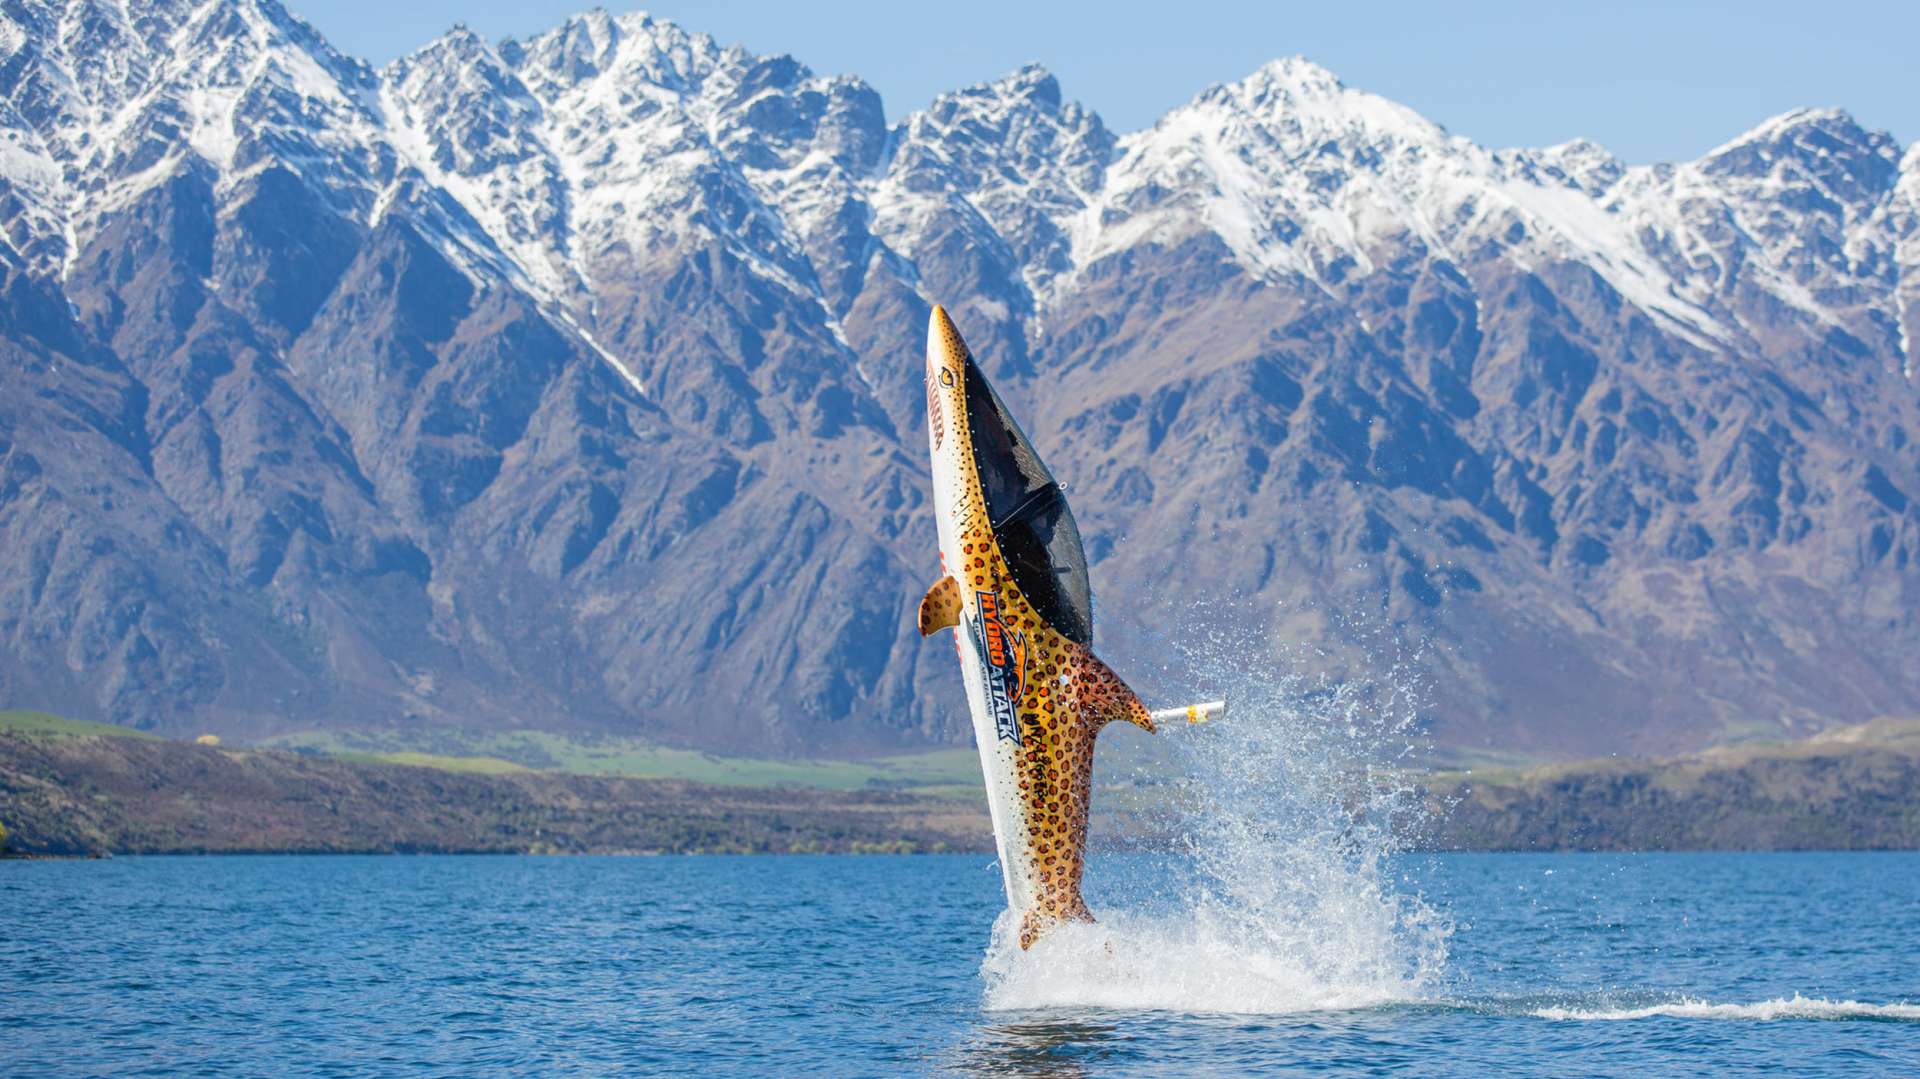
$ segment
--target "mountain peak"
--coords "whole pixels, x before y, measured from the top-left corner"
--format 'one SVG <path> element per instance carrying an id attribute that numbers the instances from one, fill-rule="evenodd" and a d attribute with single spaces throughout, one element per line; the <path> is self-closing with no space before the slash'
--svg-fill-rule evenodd
<path id="1" fill-rule="evenodd" d="M 1047 112 L 1058 112 L 1064 100 L 1057 79 L 1043 66 L 1037 63 L 1028 63 L 995 78 L 938 94 L 927 108 L 913 115 L 951 116 L 961 111 L 999 113 L 1027 106 L 1036 106 Z"/>
<path id="2" fill-rule="evenodd" d="M 1597 196 L 1625 176 L 1626 166 L 1606 148 L 1587 138 L 1576 138 L 1537 151 L 1523 152 L 1519 156 L 1529 156 L 1538 164 L 1592 196 Z"/>
<path id="3" fill-rule="evenodd" d="M 1329 69 L 1298 55 L 1273 59 L 1238 81 L 1211 86 L 1187 105 L 1170 112 L 1155 125 L 1186 129 L 1196 120 L 1192 110 L 1222 110 L 1259 128 L 1282 132 L 1289 141 L 1303 138 L 1315 143 L 1330 138 L 1353 139 L 1368 143 L 1436 143 L 1448 139 L 1445 129 L 1411 109 L 1378 95 L 1349 87 Z M 1202 127 L 1218 126 L 1223 120 L 1208 117 Z"/>
<path id="4" fill-rule="evenodd" d="M 486 50 L 487 46 L 485 39 L 471 29 L 464 21 L 456 23 L 437 40 L 464 52 L 475 53 Z"/>
<path id="5" fill-rule="evenodd" d="M 549 91 L 582 84 L 614 73 L 617 82 L 642 80 L 682 93 L 694 87 L 732 52 L 742 59 L 750 58 L 742 49 L 723 50 L 710 35 L 691 32 L 672 22 L 638 10 L 611 16 L 603 7 L 570 17 L 554 28 L 521 41 L 502 42 L 500 53 L 515 69 L 539 68 L 535 81 L 547 84 Z"/>
<path id="6" fill-rule="evenodd" d="M 1251 73 L 1242 83 L 1297 93 L 1325 95 L 1335 94 L 1347 89 L 1341 79 L 1329 69 L 1299 54 L 1271 59 Z"/>
<path id="7" fill-rule="evenodd" d="M 1897 180 L 1902 148 L 1890 134 L 1867 130 L 1845 110 L 1834 108 L 1799 108 L 1777 115 L 1707 154 L 1699 166 L 1708 174 L 1724 181 L 1811 182 L 1845 202 L 1859 203 L 1874 200 Z"/>
<path id="8" fill-rule="evenodd" d="M 1859 130 L 1859 126 L 1847 110 L 1831 107 L 1797 107 L 1770 117 L 1724 144 L 1722 148 L 1755 142 L 1774 141 L 1797 130 L 1807 128 L 1838 128 Z"/>
<path id="9" fill-rule="evenodd" d="M 593 36 L 601 41 L 608 41 L 619 32 L 621 24 L 631 17 L 643 25 L 650 21 L 650 16 L 640 11 L 630 12 L 617 17 L 608 12 L 604 6 L 597 5 L 565 19 L 556 30 L 573 30 Z"/>
<path id="10" fill-rule="evenodd" d="M 381 72 L 383 78 L 394 81 L 406 78 L 409 73 L 425 63 L 493 66 L 497 63 L 495 51 L 488 42 L 461 21 L 439 36 L 389 63 Z"/>
<path id="11" fill-rule="evenodd" d="M 1004 97 L 1037 101 L 1049 107 L 1058 107 L 1061 102 L 1061 93 L 1057 78 L 1046 68 L 1037 62 L 1026 64 L 986 84 L 995 92 Z"/>

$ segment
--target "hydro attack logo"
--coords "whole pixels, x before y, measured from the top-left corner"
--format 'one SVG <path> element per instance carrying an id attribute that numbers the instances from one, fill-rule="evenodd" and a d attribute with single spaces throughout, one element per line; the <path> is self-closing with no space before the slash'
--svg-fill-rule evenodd
<path id="1" fill-rule="evenodd" d="M 1020 743 L 1018 709 L 1022 694 L 1026 653 L 1024 635 L 1012 632 L 1003 622 L 996 591 L 976 591 L 977 613 L 971 620 L 970 629 L 982 660 L 987 701 L 1000 740 Z"/>

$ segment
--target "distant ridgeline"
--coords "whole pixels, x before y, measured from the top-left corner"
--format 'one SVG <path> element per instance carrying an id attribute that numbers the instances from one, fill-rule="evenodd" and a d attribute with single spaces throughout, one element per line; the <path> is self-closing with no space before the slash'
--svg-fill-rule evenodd
<path id="1" fill-rule="evenodd" d="M 0 700 L 164 733 L 240 739 L 348 727 L 595 730 L 661 745 L 766 758 L 899 752 L 966 743 L 954 663 L 917 641 L 914 607 L 934 569 L 919 353 L 930 303 L 943 302 L 1071 495 L 1091 560 L 1102 653 L 1120 667 L 1165 669 L 1167 696 L 1195 693 L 1166 643 L 1245 621 L 1331 672 L 1366 677 L 1400 659 L 1429 694 L 1432 737 L 1457 756 L 1499 749 L 1533 759 L 1676 752 L 1920 711 L 1920 154 L 1836 111 L 1799 110 L 1768 120 L 1694 162 L 1631 168 L 1591 143 L 1489 151 L 1303 60 L 1277 60 L 1119 136 L 1037 67 L 944 95 L 892 125 L 875 90 L 645 17 L 588 12 L 529 40 L 490 43 L 462 28 L 375 72 L 270 0 L 150 0 L 130 22 L 118 5 L 49 0 L 0 11 L 0 17 Z"/>
<path id="2" fill-rule="evenodd" d="M 952 761 L 907 759 L 881 766 L 856 790 L 836 764 L 808 773 L 786 763 L 785 784 L 776 787 L 724 781 L 752 774 L 753 762 L 708 759 L 710 782 L 536 769 L 498 758 L 243 749 L 167 740 L 32 713 L 0 712 L 0 820 L 16 853 L 47 855 L 213 852 L 862 852 L 989 851 L 993 841 L 977 783 L 953 783 Z M 1739 747 L 1668 760 L 1598 762 L 1492 773 L 1432 775 L 1425 781 L 1427 812 L 1403 842 L 1431 849 L 1535 850 L 1920 848 L 1920 721 L 1882 721 L 1804 742 Z M 1170 838 L 1124 815 L 1095 822 L 1096 838 L 1109 845 L 1156 846 Z M 1152 798 L 1178 797 L 1177 788 L 1144 790 Z M 1127 802 L 1125 792 L 1108 791 L 1107 801 Z"/>

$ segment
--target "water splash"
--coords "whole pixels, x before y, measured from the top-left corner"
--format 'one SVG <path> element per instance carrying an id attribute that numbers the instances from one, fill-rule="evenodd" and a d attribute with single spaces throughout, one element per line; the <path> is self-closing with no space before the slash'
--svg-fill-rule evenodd
<path id="1" fill-rule="evenodd" d="M 1284 673 L 1322 664 L 1255 659 L 1275 652 L 1228 632 L 1186 635 L 1181 660 L 1195 686 L 1227 695 L 1232 712 L 1222 723 L 1164 732 L 1173 765 L 1141 778 L 1161 785 L 1153 801 L 1162 807 L 1152 829 L 1175 853 L 1156 861 L 1120 902 L 1095 903 L 1099 924 L 1062 927 L 1021 953 L 1007 915 L 998 924 L 982 968 L 988 1009 L 1080 1007 L 1257 1014 L 1356 1008 L 1419 998 L 1446 966 L 1448 922 L 1417 895 L 1404 892 L 1390 862 L 1419 815 L 1413 789 L 1401 776 L 1419 736 L 1408 664 L 1383 663 L 1378 681 L 1321 679 Z"/>

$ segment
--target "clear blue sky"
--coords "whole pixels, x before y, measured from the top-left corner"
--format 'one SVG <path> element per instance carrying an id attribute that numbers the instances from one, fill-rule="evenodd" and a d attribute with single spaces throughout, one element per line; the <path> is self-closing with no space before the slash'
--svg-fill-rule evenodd
<path id="1" fill-rule="evenodd" d="M 1401 101 L 1453 130 L 1490 146 L 1542 146 L 1585 135 L 1635 163 L 1692 158 L 1777 112 L 1804 105 L 1845 107 L 1868 127 L 1889 130 L 1905 144 L 1920 136 L 1920 1 L 1813 0 L 1724 3 L 1531 0 L 1527 2 L 1280 2 L 971 0 L 949 4 L 888 0 L 773 2 L 739 0 L 660 0 L 644 10 L 763 54 L 790 53 L 821 74 L 857 73 L 879 88 L 891 118 L 921 106 L 939 92 L 992 78 L 1034 60 L 1056 73 L 1067 95 L 1092 107 L 1120 132 L 1137 129 L 1214 82 L 1231 81 L 1277 55 L 1301 54 L 1335 71 L 1349 84 Z M 460 21 L 491 39 L 534 34 L 593 4 L 580 0 L 283 0 L 344 50 L 379 65 L 420 46 Z M 615 2 L 603 5 L 616 13 L 641 6 Z"/>

